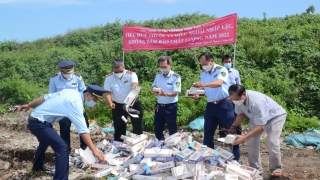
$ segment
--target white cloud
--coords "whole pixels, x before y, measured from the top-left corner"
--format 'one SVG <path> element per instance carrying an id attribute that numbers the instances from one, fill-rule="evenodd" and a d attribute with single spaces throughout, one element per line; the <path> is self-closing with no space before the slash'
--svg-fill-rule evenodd
<path id="1" fill-rule="evenodd" d="M 62 5 L 81 5 L 88 4 L 88 1 L 86 0 L 0 0 L 0 4 L 22 4 L 20 3 L 29 4 L 45 4 Z"/>
<path id="2" fill-rule="evenodd" d="M 156 3 L 161 3 L 162 2 L 167 3 L 171 3 L 179 1 L 177 0 L 139 0 L 142 1 L 147 2 L 151 2 L 154 3 L 152 2 Z"/>

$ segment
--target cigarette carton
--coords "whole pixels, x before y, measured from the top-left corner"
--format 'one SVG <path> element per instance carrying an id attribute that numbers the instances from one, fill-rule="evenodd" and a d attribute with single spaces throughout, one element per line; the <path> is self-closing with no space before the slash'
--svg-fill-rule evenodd
<path id="1" fill-rule="evenodd" d="M 181 137 L 175 137 L 173 138 L 168 141 L 166 141 L 166 145 L 169 146 L 175 146 L 181 141 Z"/>
<path id="2" fill-rule="evenodd" d="M 170 161 L 172 162 L 163 163 L 155 166 L 150 167 L 150 172 L 146 174 L 148 174 L 153 175 L 151 174 L 156 174 L 167 171 L 168 170 L 169 170 L 175 166 L 174 162 Z"/>
<path id="3" fill-rule="evenodd" d="M 113 168 L 113 167 L 108 165 L 102 164 L 92 164 L 90 168 L 92 170 L 101 171 L 106 169 Z"/>
<path id="4" fill-rule="evenodd" d="M 177 177 L 182 175 L 186 173 L 187 173 L 187 169 L 185 165 L 181 165 L 183 166 L 179 166 L 172 168 L 171 169 L 172 175 L 175 177 Z"/>
<path id="5" fill-rule="evenodd" d="M 195 150 L 197 150 L 201 148 L 202 148 L 202 144 L 196 141 L 193 141 L 193 142 L 189 144 L 189 147 Z"/>
<path id="6" fill-rule="evenodd" d="M 113 169 L 114 168 L 110 168 L 105 170 L 100 171 L 95 174 L 94 175 L 95 178 L 98 178 L 109 175 L 110 173 L 111 175 L 111 173 Z"/>
<path id="7" fill-rule="evenodd" d="M 125 97 L 124 104 L 126 104 L 131 106 L 133 105 L 135 101 L 138 96 L 139 92 L 140 92 L 141 88 L 140 86 L 136 86 L 133 90 L 131 90 L 126 98 Z"/>
<path id="8" fill-rule="evenodd" d="M 186 149 L 185 149 L 176 154 L 176 156 L 179 160 L 183 160 L 184 159 L 188 156 L 192 154 L 194 151 L 188 148 Z"/>
<path id="9" fill-rule="evenodd" d="M 133 175 L 133 179 L 136 180 L 162 180 L 162 177 L 155 177 L 140 175 Z"/>
<path id="10" fill-rule="evenodd" d="M 145 149 L 144 153 L 144 157 L 146 158 L 151 157 L 149 158 L 154 157 L 167 157 L 172 156 L 172 150 L 170 149 Z"/>
<path id="11" fill-rule="evenodd" d="M 223 160 L 230 161 L 234 159 L 234 157 L 233 153 L 227 151 L 219 147 L 217 147 L 216 150 L 219 154 L 219 155 Z"/>
<path id="12" fill-rule="evenodd" d="M 233 174 L 238 175 L 240 180 L 252 180 L 251 176 L 249 176 L 251 175 L 247 173 L 242 170 L 242 169 L 231 164 L 227 164 L 226 167 L 226 172 L 229 174 Z"/>
<path id="13" fill-rule="evenodd" d="M 239 167 L 245 172 L 249 174 L 253 177 L 255 177 L 259 175 L 259 171 L 257 169 L 250 167 L 242 165 Z"/>
<path id="14" fill-rule="evenodd" d="M 169 157 L 154 157 L 153 156 L 152 161 L 164 162 L 173 161 L 177 161 L 177 158 L 173 156 Z"/>
<path id="15" fill-rule="evenodd" d="M 202 154 L 200 152 L 196 151 L 189 157 L 188 162 L 188 163 L 192 164 L 196 164 L 200 161 L 202 160 Z"/>

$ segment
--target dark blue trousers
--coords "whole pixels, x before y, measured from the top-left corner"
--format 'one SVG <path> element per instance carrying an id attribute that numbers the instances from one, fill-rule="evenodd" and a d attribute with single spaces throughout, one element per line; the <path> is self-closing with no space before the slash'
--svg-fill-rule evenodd
<path id="1" fill-rule="evenodd" d="M 175 103 L 163 105 L 157 103 L 155 108 L 154 125 L 155 134 L 157 139 L 160 140 L 165 140 L 163 132 L 165 128 L 165 124 L 169 125 L 168 126 L 170 136 L 171 135 L 177 132 L 177 103 Z"/>
<path id="2" fill-rule="evenodd" d="M 68 178 L 69 164 L 69 150 L 68 146 L 64 140 L 52 129 L 52 124 L 46 122 L 44 123 L 41 122 L 36 120 L 29 120 L 28 122 L 28 126 L 31 133 L 36 136 L 39 142 L 39 145 L 36 151 L 36 154 L 34 160 L 33 169 L 37 170 L 42 169 L 43 169 L 45 161 L 45 153 L 49 145 L 54 150 L 56 158 L 55 167 L 55 171 L 54 180 L 67 180 Z"/>
<path id="3" fill-rule="evenodd" d="M 204 118 L 205 119 L 204 128 L 204 145 L 206 145 L 211 148 L 214 148 L 214 135 L 217 128 L 218 124 L 220 124 L 222 128 L 229 129 L 232 125 L 235 119 L 232 101 L 230 100 L 229 100 L 218 104 L 208 103 L 207 102 L 206 110 Z M 232 149 L 233 149 L 233 153 L 235 157 L 235 160 L 239 160 L 240 156 L 240 149 L 239 145 L 235 145 Z"/>
<path id="4" fill-rule="evenodd" d="M 71 121 L 67 118 L 63 118 L 60 122 L 59 120 L 60 130 L 60 135 L 62 139 L 66 142 L 69 148 L 69 152 L 70 154 L 71 148 L 70 133 Z M 80 147 L 84 150 L 85 150 L 87 146 L 83 140 L 81 136 L 80 137 Z M 84 111 L 84 115 L 83 113 L 86 123 L 87 127 L 89 127 L 89 124 L 87 115 Z"/>

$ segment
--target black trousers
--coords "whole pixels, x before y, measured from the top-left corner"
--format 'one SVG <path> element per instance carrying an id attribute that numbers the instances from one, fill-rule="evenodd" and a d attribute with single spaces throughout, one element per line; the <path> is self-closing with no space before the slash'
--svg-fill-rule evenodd
<path id="1" fill-rule="evenodd" d="M 222 131 L 222 128 L 219 122 L 219 137 L 226 137 L 227 134 L 226 131 Z M 243 134 L 242 133 L 242 128 L 240 123 L 239 126 L 236 127 L 236 133 L 239 135 Z M 235 106 L 233 103 L 233 110 Z M 235 112 L 235 119 L 237 115 Z"/>
<path id="2" fill-rule="evenodd" d="M 70 133 L 71 121 L 67 118 L 63 118 L 60 122 L 59 120 L 60 130 L 60 134 L 61 138 L 65 141 L 69 148 L 69 152 L 71 151 L 70 140 Z M 83 150 L 86 149 L 87 145 L 86 144 L 83 140 L 81 136 L 80 137 L 80 146 Z M 89 127 L 89 124 L 87 115 L 84 111 L 84 116 L 87 127 Z"/>
<path id="3" fill-rule="evenodd" d="M 121 136 L 122 135 L 126 135 L 126 131 L 127 125 L 121 118 L 123 116 L 127 118 L 128 118 L 129 114 L 123 109 L 123 106 L 124 104 L 113 102 L 116 106 L 115 105 L 115 109 L 112 110 L 112 115 L 114 126 L 115 131 L 114 136 L 114 140 L 119 141 L 124 141 L 120 138 Z M 142 124 L 143 115 L 143 111 L 140 99 L 137 98 L 135 102 L 131 108 L 140 111 L 139 117 L 137 118 L 130 117 L 132 124 L 133 128 L 133 132 L 132 133 L 139 135 L 143 133 Z"/>

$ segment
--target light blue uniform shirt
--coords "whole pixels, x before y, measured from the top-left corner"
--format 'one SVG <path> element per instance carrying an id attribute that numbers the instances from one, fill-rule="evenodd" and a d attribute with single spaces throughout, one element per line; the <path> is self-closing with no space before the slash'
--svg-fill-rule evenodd
<path id="1" fill-rule="evenodd" d="M 256 126 L 261 126 L 263 125 L 265 130 L 268 131 L 272 125 L 282 120 L 285 120 L 287 115 L 286 111 L 276 102 L 272 99 L 266 95 L 259 92 L 248 90 L 246 90 L 246 105 L 242 104 L 240 106 L 236 105 L 235 106 L 235 110 L 236 114 L 245 114 L 250 120 L 250 129 L 252 129 Z"/>
<path id="2" fill-rule="evenodd" d="M 170 70 L 170 71 L 166 78 L 164 76 L 162 73 L 158 73 L 155 78 L 154 83 L 153 81 L 152 87 L 157 87 L 163 89 L 165 93 L 168 93 L 176 91 L 177 93 L 181 92 L 181 79 L 179 75 L 174 72 Z M 178 101 L 178 95 L 174 96 L 176 97 L 158 96 L 157 98 L 157 102 L 161 104 L 167 104 L 174 103 Z"/>
<path id="3" fill-rule="evenodd" d="M 45 102 L 38 106 L 34 110 L 31 114 L 32 117 L 37 119 L 42 122 L 47 122 L 52 124 L 61 120 L 62 118 L 67 117 L 75 126 L 78 130 L 78 134 L 89 133 L 89 129 L 88 129 L 83 115 L 84 109 L 82 100 L 79 92 L 75 90 L 71 89 L 65 89 L 56 93 L 48 94 L 44 96 Z"/>
<path id="4" fill-rule="evenodd" d="M 131 90 L 131 87 L 132 83 L 137 82 L 138 84 L 138 78 L 136 74 L 136 73 L 126 70 L 125 69 L 123 77 L 120 79 L 113 74 L 115 73 L 112 73 L 108 74 L 105 80 L 104 85 L 104 89 L 112 93 L 112 100 L 118 103 L 123 104 L 126 97 L 127 97 Z"/>
<path id="5" fill-rule="evenodd" d="M 64 89 L 73 89 L 79 91 L 77 92 L 81 92 L 81 97 L 83 100 L 83 95 L 82 93 L 86 88 L 81 76 L 79 74 L 75 73 L 72 75 L 70 79 L 66 80 L 63 77 L 61 73 L 61 72 L 58 73 L 50 77 L 49 89 L 48 93 L 50 94 L 53 93 L 58 92 Z"/>
<path id="6" fill-rule="evenodd" d="M 229 86 L 228 79 L 228 72 L 226 68 L 217 64 L 215 64 L 211 72 L 212 73 L 210 73 L 206 71 L 201 72 L 200 77 L 200 81 L 203 83 L 207 83 L 215 81 L 219 79 L 223 80 L 223 82 L 222 86 L 215 88 L 208 87 L 204 87 L 204 89 L 206 93 L 207 101 L 209 102 L 218 101 L 223 99 L 229 97 L 228 90 Z"/>
<path id="7" fill-rule="evenodd" d="M 228 83 L 231 85 L 236 84 L 241 85 L 241 82 L 239 72 L 238 70 L 231 68 L 229 69 L 228 70 Z"/>

